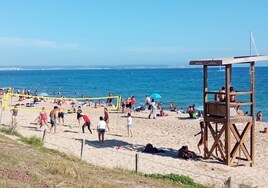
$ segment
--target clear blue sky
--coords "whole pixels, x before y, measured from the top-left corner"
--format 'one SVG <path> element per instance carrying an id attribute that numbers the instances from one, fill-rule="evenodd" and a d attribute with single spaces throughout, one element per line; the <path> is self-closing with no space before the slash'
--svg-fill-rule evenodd
<path id="1" fill-rule="evenodd" d="M 252 31 L 259 54 L 268 54 L 268 0 L 228 0 L 222 1 L 212 0 L 208 1 L 194 0 L 10 0 L 6 1 L 0 0 L 0 66 L 49 65 L 59 66 L 64 65 L 139 65 L 188 65 L 189 60 L 222 57 L 229 57 L 243 55 L 249 55 L 249 31 Z"/>

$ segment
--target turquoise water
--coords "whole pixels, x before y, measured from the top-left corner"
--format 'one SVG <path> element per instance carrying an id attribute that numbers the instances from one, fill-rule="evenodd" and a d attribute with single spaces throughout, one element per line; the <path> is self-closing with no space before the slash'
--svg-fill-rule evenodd
<path id="1" fill-rule="evenodd" d="M 176 106 L 185 108 L 193 103 L 197 106 L 202 105 L 203 85 L 203 73 L 201 68 L 186 68 L 168 69 L 162 68 L 160 69 L 107 69 L 85 70 L 19 70 L 0 71 L 0 87 L 13 87 L 17 89 L 30 89 L 33 93 L 36 89 L 40 92 L 45 92 L 52 96 L 81 97 L 82 94 L 85 97 L 98 97 L 107 96 L 110 91 L 115 95 L 119 95 L 125 98 L 129 95 L 134 95 L 137 100 L 138 104 L 144 102 L 145 95 L 149 95 L 154 92 L 158 93 L 163 97 L 157 101 L 162 101 L 164 106 L 168 106 L 169 102 L 175 102 Z M 268 95 L 268 67 L 256 67 L 255 89 L 256 99 L 255 111 L 263 111 L 264 120 L 268 122 L 268 102 L 266 99 Z M 232 73 L 232 84 L 235 90 L 249 90 L 249 68 L 245 67 L 234 67 Z M 219 71 L 216 67 L 209 70 L 209 90 L 219 90 L 224 83 L 224 71 Z M 247 99 L 242 96 L 237 96 L 242 101 Z M 249 109 L 243 109 L 247 111 Z"/>

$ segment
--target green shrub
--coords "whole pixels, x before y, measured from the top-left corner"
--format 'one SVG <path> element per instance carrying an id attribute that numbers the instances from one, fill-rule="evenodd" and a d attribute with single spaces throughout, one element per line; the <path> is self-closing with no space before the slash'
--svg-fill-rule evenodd
<path id="1" fill-rule="evenodd" d="M 146 177 L 150 177 L 156 179 L 160 179 L 172 181 L 172 182 L 177 183 L 183 184 L 184 186 L 189 187 L 201 188 L 205 187 L 200 184 L 194 182 L 190 177 L 182 175 L 172 174 L 172 173 L 170 174 L 163 175 L 161 174 L 147 174 L 143 175 Z"/>
<path id="2" fill-rule="evenodd" d="M 9 135 L 14 135 L 20 137 L 21 137 L 21 133 L 20 135 L 15 129 L 10 127 L 8 128 L 2 127 L 1 129 L 0 127 L 0 132 L 2 132 Z"/>
<path id="3" fill-rule="evenodd" d="M 30 136 L 32 137 L 21 137 L 21 141 L 30 145 L 38 147 L 43 147 L 43 143 L 41 139 L 35 136 Z"/>

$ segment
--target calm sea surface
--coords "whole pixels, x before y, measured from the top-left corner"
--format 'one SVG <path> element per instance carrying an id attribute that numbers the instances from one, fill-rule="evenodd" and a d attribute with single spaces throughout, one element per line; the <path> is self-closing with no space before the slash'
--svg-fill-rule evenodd
<path id="1" fill-rule="evenodd" d="M 30 89 L 33 93 L 37 88 L 39 92 L 45 92 L 52 96 L 56 96 L 63 95 L 67 97 L 81 97 L 82 94 L 85 97 L 100 97 L 107 96 L 110 91 L 115 95 L 121 95 L 124 99 L 129 95 L 134 95 L 138 104 L 143 103 L 145 96 L 155 92 L 160 94 L 162 98 L 158 100 L 162 102 L 164 106 L 168 106 L 169 102 L 175 102 L 176 106 L 185 108 L 193 103 L 197 106 L 202 106 L 203 73 L 201 68 L 190 68 L 166 69 L 162 68 L 160 69 L 109 69 L 87 70 L 38 70 L 0 71 L 0 87 L 13 87 L 16 89 Z M 263 111 L 264 121 L 268 121 L 268 67 L 256 67 L 255 70 L 256 75 L 255 80 L 255 98 L 256 100 L 255 111 Z M 234 67 L 232 73 L 232 84 L 235 90 L 249 90 L 250 81 L 249 76 L 249 67 Z M 215 68 L 209 69 L 209 90 L 219 90 L 224 83 L 224 74 L 226 73 Z M 242 101 L 249 98 L 239 94 L 238 99 Z M 244 108 L 245 112 L 249 109 Z"/>

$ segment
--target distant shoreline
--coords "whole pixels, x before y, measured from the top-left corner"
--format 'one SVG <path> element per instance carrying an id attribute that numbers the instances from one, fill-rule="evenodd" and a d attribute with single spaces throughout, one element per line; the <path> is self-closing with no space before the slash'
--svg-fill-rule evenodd
<path id="1" fill-rule="evenodd" d="M 38 71 L 45 70 L 43 71 L 56 70 L 128 70 L 147 69 L 200 69 L 203 67 L 199 66 L 188 66 L 190 65 L 185 66 L 165 65 L 139 65 L 132 65 L 126 66 L 128 65 L 121 65 L 123 66 L 117 65 L 119 66 L 113 65 L 115 66 L 4 66 L 0 67 L 0 71 Z M 249 68 L 244 66 L 240 66 L 238 67 L 234 67 L 235 69 L 238 68 Z M 258 67 L 268 67 L 268 66 L 255 66 Z M 214 67 L 212 68 L 216 68 L 218 67 Z"/>

